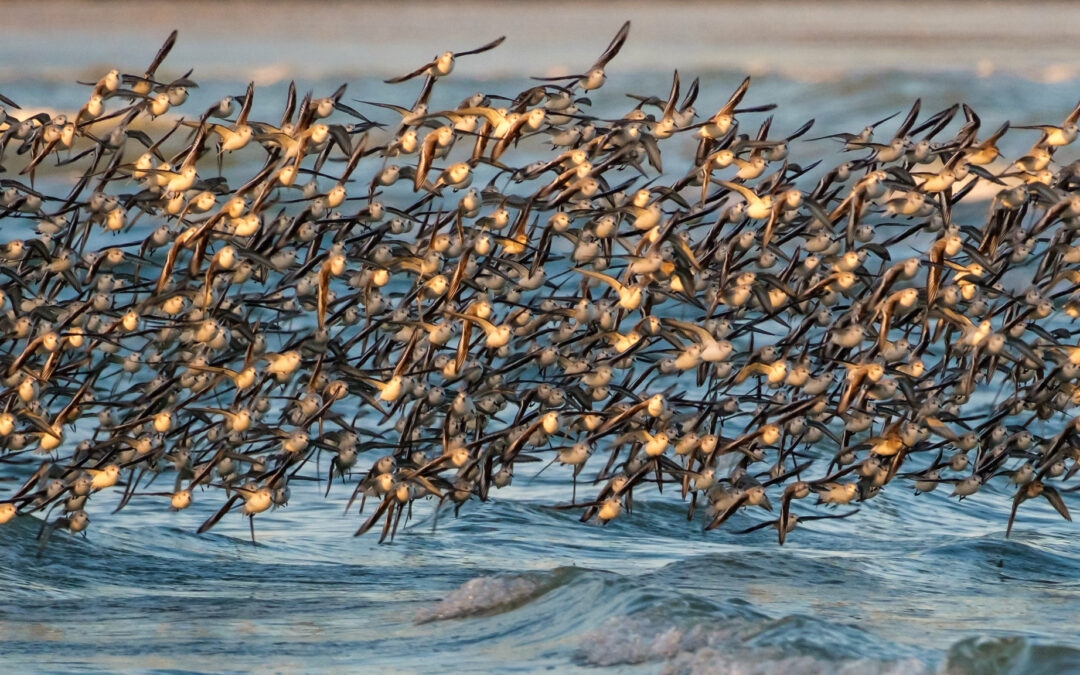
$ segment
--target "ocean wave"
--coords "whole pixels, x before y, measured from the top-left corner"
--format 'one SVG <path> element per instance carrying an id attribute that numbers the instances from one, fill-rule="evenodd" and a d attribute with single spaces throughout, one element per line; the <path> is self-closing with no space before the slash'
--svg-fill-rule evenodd
<path id="1" fill-rule="evenodd" d="M 754 631 L 738 622 L 718 626 L 700 624 L 684 627 L 628 618 L 611 620 L 582 639 L 578 654 L 579 661 L 587 666 L 616 667 L 649 663 L 660 663 L 665 674 L 730 674 L 749 675 L 839 673 L 847 674 L 868 673 L 898 675 L 932 672 L 926 664 L 915 658 L 889 661 L 866 658 L 830 658 L 826 656 L 801 653 L 794 649 L 757 648 L 746 636 Z M 782 627 L 788 623 L 783 620 L 772 625 Z"/>
<path id="2" fill-rule="evenodd" d="M 943 675 L 970 675 L 1028 673 L 1055 673 L 1076 672 L 1080 667 L 1080 650 L 1073 647 L 1054 644 L 1042 644 L 1020 637 L 985 638 L 973 637 L 956 643 L 949 650 L 942 671 Z"/>
<path id="3" fill-rule="evenodd" d="M 527 602 L 551 587 L 550 579 L 542 575 L 533 576 L 484 576 L 471 579 L 432 605 L 422 608 L 417 614 L 416 621 L 419 623 L 490 614 L 510 610 Z"/>

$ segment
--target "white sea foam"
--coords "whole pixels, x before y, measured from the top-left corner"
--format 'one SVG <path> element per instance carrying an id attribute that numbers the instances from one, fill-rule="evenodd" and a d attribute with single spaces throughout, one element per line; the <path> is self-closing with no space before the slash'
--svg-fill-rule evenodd
<path id="1" fill-rule="evenodd" d="M 810 675 L 829 673 L 835 675 L 914 675 L 932 672 L 927 665 L 915 659 L 884 661 L 864 658 L 828 660 L 809 655 L 784 655 L 771 650 L 749 650 L 742 646 L 742 638 L 749 626 L 736 620 L 724 625 L 682 627 L 626 618 L 610 619 L 601 629 L 586 633 L 579 647 L 579 660 L 590 666 L 611 667 L 650 663 L 663 663 L 662 672 L 668 675 Z"/>
<path id="2" fill-rule="evenodd" d="M 418 612 L 416 621 L 420 623 L 457 618 L 488 613 L 498 608 L 515 605 L 537 594 L 543 586 L 539 579 L 521 576 L 482 576 L 469 580 L 457 589 L 449 593 L 437 603 Z"/>

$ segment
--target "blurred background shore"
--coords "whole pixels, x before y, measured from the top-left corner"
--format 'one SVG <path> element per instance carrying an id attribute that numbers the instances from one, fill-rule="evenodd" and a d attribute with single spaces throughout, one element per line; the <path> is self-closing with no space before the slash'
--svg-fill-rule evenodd
<path id="1" fill-rule="evenodd" d="M 504 48 L 482 57 L 462 60 L 457 66 L 464 75 L 558 74 L 591 62 L 624 19 L 634 21 L 630 41 L 615 66 L 627 72 L 668 71 L 672 67 L 696 70 L 740 70 L 754 74 L 775 73 L 794 79 L 831 79 L 850 73 L 890 70 L 923 71 L 965 71 L 984 76 L 1004 72 L 1048 83 L 1080 77 L 1080 4 L 1032 2 L 678 2 L 492 2 L 465 0 L 452 3 L 140 2 L 129 0 L 112 2 L 5 2 L 0 10 L 0 81 L 28 77 L 67 80 L 73 68 L 97 73 L 104 65 L 131 62 L 133 67 L 148 59 L 171 27 L 179 28 L 182 34 L 170 61 L 195 68 L 200 78 L 254 79 L 263 84 L 290 78 L 318 78 L 362 72 L 375 75 L 397 73 L 403 65 L 421 62 L 440 50 L 465 50 L 497 35 L 508 35 Z"/>

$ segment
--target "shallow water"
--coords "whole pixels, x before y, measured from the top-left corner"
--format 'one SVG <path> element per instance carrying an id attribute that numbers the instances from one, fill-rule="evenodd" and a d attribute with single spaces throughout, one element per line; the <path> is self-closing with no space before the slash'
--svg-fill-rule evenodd
<path id="1" fill-rule="evenodd" d="M 520 469 L 513 486 L 486 503 L 469 503 L 456 519 L 446 508 L 435 525 L 430 505 L 418 507 L 391 547 L 351 535 L 361 521 L 340 515 L 350 490 L 338 484 L 324 501 L 321 487 L 294 485 L 290 505 L 257 518 L 258 546 L 250 544 L 247 520 L 231 515 L 205 536 L 193 532 L 218 505 L 198 502 L 186 512 L 171 514 L 151 498 L 136 500 L 114 517 L 100 502 L 87 538 L 56 535 L 42 552 L 36 538 L 41 523 L 25 518 L 0 528 L 0 661 L 8 671 L 305 672 L 316 670 L 454 671 L 517 670 L 761 673 L 1061 672 L 1080 669 L 1080 634 L 1076 632 L 1080 571 L 1077 530 L 1041 502 L 1026 510 L 1009 540 L 1003 538 L 1009 500 L 998 484 L 958 504 L 940 492 L 917 497 L 893 486 L 850 519 L 805 523 L 779 549 L 771 529 L 736 537 L 762 515 L 740 512 L 725 528 L 705 534 L 672 494 L 637 497 L 632 513 L 604 527 L 580 524 L 576 515 L 542 506 L 570 499 L 569 475 L 554 467 L 533 481 L 534 466 Z M 694 30 L 669 53 L 662 48 L 674 39 L 646 21 L 640 48 L 632 36 L 603 93 L 609 115 L 623 110 L 613 92 L 665 93 L 671 66 L 703 80 L 699 111 L 718 106 L 749 68 L 757 69 L 751 99 L 780 102 L 773 129 L 794 130 L 810 115 L 818 119 L 814 134 L 856 130 L 923 97 L 924 112 L 965 100 L 982 115 L 985 126 L 1057 121 L 1073 107 L 1080 91 L 1070 54 L 1049 38 L 1036 50 L 1014 36 L 989 45 L 1004 17 L 967 41 L 973 46 L 955 58 L 937 42 L 891 38 L 885 48 L 846 52 L 811 30 L 760 47 L 769 58 L 720 58 L 738 52 L 726 44 L 712 61 L 705 32 Z M 289 45 L 268 62 L 268 46 L 243 36 L 214 48 L 219 34 L 201 28 L 188 37 L 176 17 L 145 17 L 133 27 L 107 23 L 120 4 L 107 6 L 93 27 L 106 37 L 100 57 L 88 62 L 77 43 L 43 48 L 54 34 L 78 35 L 76 22 L 0 43 L 0 91 L 28 107 L 63 108 L 85 94 L 73 80 L 94 75 L 97 62 L 142 65 L 174 22 L 182 28 L 172 68 L 193 64 L 202 84 L 187 107 L 197 110 L 259 78 L 254 117 L 275 115 L 290 77 L 320 93 L 350 81 L 349 97 L 379 100 L 403 96 L 377 77 L 411 68 L 417 48 L 427 57 L 430 30 L 393 42 L 376 66 L 361 67 L 373 48 L 337 32 L 305 61 Z M 436 105 L 453 105 L 475 89 L 512 94 L 525 86 L 521 56 L 497 60 L 497 79 L 479 79 L 479 63 L 439 85 Z M 521 36 L 529 59 L 551 57 L 533 73 L 591 59 L 596 48 L 576 41 L 554 51 Z M 496 11 L 478 39 L 456 24 L 445 39 L 453 45 L 479 43 L 501 28 L 504 14 Z M 605 26 L 594 41 L 600 48 L 618 21 L 586 5 L 582 17 Z M 260 19 L 283 31 L 295 6 L 281 3 Z M 18 6 L 0 36 L 10 37 L 31 10 Z M 323 6 L 296 27 L 297 41 L 310 35 Z M 1004 68 L 978 67 L 984 53 L 1003 55 Z M 969 16 L 974 4 L 946 5 L 947 16 Z M 398 19 L 380 10 L 384 27 Z"/>

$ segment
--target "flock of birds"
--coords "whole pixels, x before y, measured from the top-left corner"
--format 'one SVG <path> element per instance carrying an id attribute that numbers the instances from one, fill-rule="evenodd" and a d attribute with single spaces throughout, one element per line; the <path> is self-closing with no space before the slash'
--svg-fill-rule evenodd
<path id="1" fill-rule="evenodd" d="M 1072 325 L 1080 312 L 1080 165 L 1059 155 L 1076 137 L 1080 105 L 1059 124 L 988 129 L 967 105 L 921 116 L 920 104 L 859 131 L 809 139 L 819 157 L 839 147 L 836 166 L 794 164 L 788 151 L 813 125 L 775 135 L 769 105 L 745 105 L 750 77 L 709 117 L 695 111 L 698 81 L 683 91 L 676 71 L 667 97 L 630 95 L 624 116 L 605 120 L 588 111 L 630 29 L 625 23 L 594 65 L 581 74 L 539 79 L 513 97 L 477 93 L 451 108 L 430 105 L 432 95 L 460 57 L 495 49 L 502 38 L 471 51 L 445 53 L 390 83 L 415 82 L 420 92 L 412 106 L 344 100 L 345 85 L 323 98 L 290 90 L 280 120 L 252 120 L 253 88 L 189 116 L 178 113 L 195 81 L 156 75 L 176 38 L 175 31 L 143 74 L 106 73 L 75 115 L 24 112 L 0 95 L 0 232 L 22 234 L 0 245 L 0 467 L 10 485 L 0 492 L 0 524 L 23 516 L 40 518 L 42 546 L 56 529 L 84 533 L 99 494 L 113 493 L 116 512 L 135 500 L 181 511 L 203 500 L 218 507 L 200 533 L 234 510 L 250 519 L 288 503 L 293 481 L 317 481 L 342 499 L 362 534 L 374 528 L 391 540 L 415 501 L 456 509 L 557 463 L 573 469 L 563 508 L 604 524 L 632 509 L 632 495 L 653 489 L 679 495 L 710 530 L 742 511 L 777 531 L 780 544 L 799 522 L 854 514 L 835 507 L 871 500 L 887 488 L 932 492 L 944 484 L 963 500 L 994 480 L 1013 494 L 1010 531 L 1019 506 L 1040 496 L 1070 520 L 1062 494 L 1079 467 L 1080 348 Z M 982 226 L 954 222 L 953 211 L 975 190 L 992 195 Z M 997 143 L 1007 132 L 1031 136 L 1031 150 L 1013 161 L 1000 157 Z M 697 149 L 678 171 L 660 151 L 666 140 Z M 240 179 L 222 169 L 237 152 L 259 170 Z M 43 172 L 71 184 L 52 196 L 34 189 Z M 522 166 L 513 155 L 546 149 L 546 158 Z M 825 507 L 794 512 L 793 502 L 809 498 Z"/>

